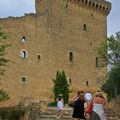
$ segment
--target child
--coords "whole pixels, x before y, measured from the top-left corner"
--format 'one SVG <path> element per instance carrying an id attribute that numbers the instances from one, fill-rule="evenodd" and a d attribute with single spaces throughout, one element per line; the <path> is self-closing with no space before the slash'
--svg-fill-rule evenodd
<path id="1" fill-rule="evenodd" d="M 57 117 L 60 118 L 62 115 L 63 105 L 63 101 L 62 94 L 59 94 L 58 96 L 57 103 L 57 107 L 58 113 Z"/>

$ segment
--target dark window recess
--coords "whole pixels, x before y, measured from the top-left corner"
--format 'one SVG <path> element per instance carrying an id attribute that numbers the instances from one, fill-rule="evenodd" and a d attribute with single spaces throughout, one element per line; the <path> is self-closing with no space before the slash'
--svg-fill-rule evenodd
<path id="1" fill-rule="evenodd" d="M 26 77 L 22 77 L 22 82 L 26 82 Z"/>
<path id="2" fill-rule="evenodd" d="M 73 62 L 73 52 L 70 52 L 69 57 L 69 61 L 72 62 Z"/>
<path id="3" fill-rule="evenodd" d="M 89 1 L 89 5 L 91 5 L 91 1 Z"/>
<path id="4" fill-rule="evenodd" d="M 87 25 L 85 23 L 83 26 L 83 30 L 86 31 L 87 31 Z"/>
<path id="5" fill-rule="evenodd" d="M 92 18 L 93 17 L 93 13 L 91 13 Z"/>
<path id="6" fill-rule="evenodd" d="M 86 86 L 89 87 L 89 83 L 90 82 L 86 81 Z"/>
<path id="7" fill-rule="evenodd" d="M 98 57 L 96 57 L 96 67 L 98 67 Z"/>
<path id="8" fill-rule="evenodd" d="M 96 4 L 96 8 L 98 8 L 98 4 Z"/>
<path id="9" fill-rule="evenodd" d="M 92 42 L 90 42 L 90 46 L 92 46 Z"/>
<path id="10" fill-rule="evenodd" d="M 26 37 L 24 35 L 22 38 L 22 42 L 25 42 L 26 41 Z"/>
<path id="11" fill-rule="evenodd" d="M 95 5 L 95 3 L 93 3 L 93 8 Z"/>
<path id="12" fill-rule="evenodd" d="M 101 11 L 102 6 L 100 4 L 99 8 Z"/>
<path id="13" fill-rule="evenodd" d="M 87 4 L 87 0 L 85 0 L 86 5 Z"/>
<path id="14" fill-rule="evenodd" d="M 66 9 L 68 6 L 68 4 L 66 4 Z"/>
<path id="15" fill-rule="evenodd" d="M 26 39 L 24 35 L 23 38 L 24 39 Z"/>
<path id="16" fill-rule="evenodd" d="M 60 28 L 62 25 L 62 23 L 60 19 Z"/>
<path id="17" fill-rule="evenodd" d="M 72 82 L 70 77 L 69 80 L 69 84 L 73 83 Z"/>
<path id="18" fill-rule="evenodd" d="M 37 55 L 38 60 L 40 60 L 41 56 L 42 55 Z"/>

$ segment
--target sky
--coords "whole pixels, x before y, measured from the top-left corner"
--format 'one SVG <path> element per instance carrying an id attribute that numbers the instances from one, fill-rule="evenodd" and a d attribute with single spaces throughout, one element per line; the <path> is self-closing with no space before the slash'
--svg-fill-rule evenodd
<path id="1" fill-rule="evenodd" d="M 35 0 L 0 0 L 0 18 L 4 18 L 9 16 L 13 16 L 15 17 L 20 16 L 24 16 L 25 13 L 35 13 Z M 112 4 L 112 9 L 110 13 L 107 18 L 107 32 L 108 36 L 113 35 L 117 32 L 120 31 L 120 0 L 105 0 L 111 2 Z"/>

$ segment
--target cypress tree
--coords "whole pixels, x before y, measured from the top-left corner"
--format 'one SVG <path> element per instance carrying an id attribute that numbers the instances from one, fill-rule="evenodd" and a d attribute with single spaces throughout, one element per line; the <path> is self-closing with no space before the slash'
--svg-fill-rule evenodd
<path id="1" fill-rule="evenodd" d="M 68 103 L 69 95 L 69 85 L 64 71 L 61 72 L 57 71 L 56 76 L 56 77 L 57 78 L 53 79 L 54 85 L 54 99 L 56 100 L 59 94 L 62 94 L 64 101 L 65 104 Z"/>

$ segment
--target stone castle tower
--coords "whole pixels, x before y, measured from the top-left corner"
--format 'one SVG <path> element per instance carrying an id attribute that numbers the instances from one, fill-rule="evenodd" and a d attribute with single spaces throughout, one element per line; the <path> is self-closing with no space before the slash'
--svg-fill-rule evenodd
<path id="1" fill-rule="evenodd" d="M 85 89 L 89 88 L 93 90 L 100 86 L 102 82 L 106 72 L 106 68 L 99 68 L 99 62 L 97 53 L 95 49 L 99 46 L 101 42 L 105 40 L 107 35 L 107 16 L 109 13 L 111 8 L 111 4 L 104 0 L 35 0 L 36 5 L 35 6 L 36 10 L 36 14 L 25 14 L 25 16 L 19 17 L 11 17 L 0 19 L 0 28 L 4 31 L 9 35 L 7 42 L 11 45 L 6 52 L 6 57 L 12 61 L 6 69 L 5 76 L 1 82 L 1 86 L 7 90 L 11 96 L 11 100 L 15 101 L 19 100 L 21 96 L 30 98 L 28 97 L 39 99 L 49 99 L 52 95 L 53 85 L 52 78 L 55 78 L 56 72 L 57 70 L 61 71 L 64 70 L 67 76 L 68 81 L 73 91 L 81 88 Z"/>

